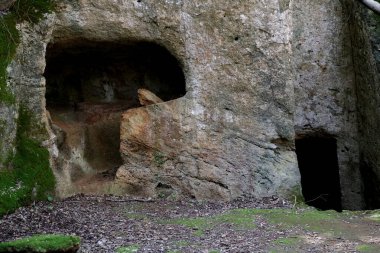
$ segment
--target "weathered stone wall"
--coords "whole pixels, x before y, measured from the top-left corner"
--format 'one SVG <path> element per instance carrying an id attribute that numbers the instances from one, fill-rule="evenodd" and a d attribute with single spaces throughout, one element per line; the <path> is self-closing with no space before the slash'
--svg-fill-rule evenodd
<path id="1" fill-rule="evenodd" d="M 295 128 L 297 137 L 308 136 L 331 136 L 337 140 L 337 152 L 341 185 L 343 208 L 363 208 L 361 177 L 358 169 L 359 155 L 356 104 L 355 77 L 351 51 L 351 40 L 348 21 L 349 15 L 340 1 L 301 1 L 295 0 L 293 7 L 293 59 L 295 70 L 295 99 L 296 103 L 295 118 Z"/>
<path id="2" fill-rule="evenodd" d="M 186 79 L 187 94 L 175 102 L 138 109 L 137 111 L 152 110 L 144 121 L 143 136 L 151 139 L 140 138 L 132 147 L 129 136 L 122 133 L 121 150 L 126 164 L 118 172 L 118 183 L 138 194 L 147 195 L 157 195 L 156 187 L 160 185 L 170 186 L 175 194 L 183 194 L 205 199 L 230 199 L 243 195 L 268 196 L 274 194 L 285 195 L 299 187 L 299 174 L 294 150 L 293 110 L 294 106 L 291 66 L 289 60 L 291 53 L 291 15 L 288 2 L 268 1 L 264 3 L 252 0 L 243 2 L 229 1 L 157 1 L 153 2 L 137 1 L 100 1 L 94 2 L 80 1 L 76 4 L 66 6 L 58 13 L 52 41 L 73 43 L 77 40 L 108 41 L 154 41 L 168 49 L 182 64 Z M 159 143 L 166 138 L 165 145 L 151 144 L 146 148 L 146 141 Z M 128 119 L 122 122 L 122 129 L 128 129 Z M 146 128 L 149 124 L 156 128 Z M 128 153 L 132 148 L 136 152 Z"/>
<path id="3" fill-rule="evenodd" d="M 18 113 L 20 104 L 27 107 L 35 115 L 38 122 L 32 122 L 42 127 L 34 130 L 33 137 L 41 141 L 46 141 L 49 137 L 46 114 L 45 101 L 45 81 L 43 75 L 45 64 L 45 50 L 48 40 L 49 42 L 52 23 L 52 18 L 51 16 L 38 24 L 30 24 L 26 22 L 17 25 L 17 28 L 20 32 L 20 42 L 13 60 L 7 68 L 8 77 L 7 84 L 15 98 L 14 102 L 10 104 L 4 103 L 0 103 L 0 137 L 1 141 L 0 146 L 0 169 L 3 162 L 14 155 L 15 151 Z"/>
<path id="4" fill-rule="evenodd" d="M 355 77 L 358 103 L 357 106 L 359 129 L 360 159 L 360 170 L 363 176 L 363 187 L 367 208 L 380 208 L 380 140 L 379 136 L 380 124 L 380 93 L 379 89 L 380 85 L 380 77 L 379 73 L 380 69 L 379 48 L 380 24 L 378 16 L 365 8 L 365 7 L 356 2 L 348 2 L 347 7 L 350 11 L 350 25 L 352 41 L 353 57 L 355 68 Z"/>
<path id="5" fill-rule="evenodd" d="M 46 107 L 45 98 L 45 79 L 43 75 L 45 68 L 45 54 L 47 43 L 49 42 L 53 25 L 54 16 L 50 15 L 37 24 L 22 23 L 17 26 L 20 31 L 20 42 L 14 59 L 9 66 L 9 84 L 14 90 L 17 102 L 17 104 L 22 104 L 28 108 L 36 117 L 34 118 L 39 122 L 33 122 L 37 125 L 39 125 L 43 128 L 47 127 Z M 48 129 L 35 129 L 35 137 L 40 140 L 45 140 L 49 138 Z"/>
<path id="6" fill-rule="evenodd" d="M 71 185 L 67 173 L 55 163 L 60 155 L 56 134 L 51 129 L 45 102 L 46 84 L 44 76 L 46 47 L 48 43 L 73 45 L 84 42 L 116 42 L 121 45 L 141 41 L 154 42 L 167 49 L 179 62 L 185 75 L 187 92 L 185 96 L 172 101 L 136 108 L 124 112 L 121 123 L 121 153 L 124 164 L 117 171 L 115 184 L 120 192 L 149 196 L 169 195 L 173 197 L 185 195 L 201 199 L 220 199 L 227 200 L 246 195 L 261 197 L 276 194 L 283 196 L 299 194 L 300 180 L 294 144 L 295 137 L 317 134 L 329 135 L 337 140 L 343 207 L 353 209 L 364 208 L 363 193 L 370 207 L 378 206 L 379 187 L 379 144 L 377 140 L 379 95 L 377 87 L 379 83 L 375 60 L 362 18 L 359 6 L 347 0 L 344 7 L 340 1 L 291 1 L 287 0 L 205 1 L 160 0 L 156 1 L 79 1 L 62 1 L 56 13 L 49 16 L 37 25 L 19 25 L 22 37 L 14 60 L 9 67 L 9 83 L 13 88 L 18 101 L 26 105 L 34 114 L 40 128 L 33 134 L 49 149 L 58 181 L 58 191 L 62 192 Z M 2 107 L 0 114 L 4 116 L 6 130 L 0 132 L 6 140 L 0 153 L 11 150 L 15 135 L 16 109 Z M 365 179 L 363 188 L 359 166 Z M 347 19 L 354 21 L 348 26 Z"/>

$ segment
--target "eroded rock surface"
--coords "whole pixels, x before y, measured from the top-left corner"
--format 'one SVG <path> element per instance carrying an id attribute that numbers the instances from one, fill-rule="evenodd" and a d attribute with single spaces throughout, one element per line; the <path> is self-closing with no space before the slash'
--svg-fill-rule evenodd
<path id="1" fill-rule="evenodd" d="M 345 22 L 349 16 L 342 2 L 257 0 L 231 1 L 191 1 L 95 1 L 61 1 L 56 13 L 48 16 L 37 25 L 20 24 L 21 42 L 14 60 L 9 67 L 9 83 L 15 92 L 18 102 L 26 105 L 35 115 L 38 122 L 46 130 L 35 134 L 51 152 L 51 162 L 59 182 L 65 182 L 76 174 L 75 163 L 65 171 L 58 161 L 69 153 L 68 161 L 75 155 L 66 141 L 82 146 L 80 158 L 92 167 L 95 160 L 110 151 L 95 148 L 106 143 L 107 124 L 112 123 L 112 133 L 120 126 L 120 154 L 122 163 L 110 188 L 115 187 L 119 193 L 172 197 L 191 196 L 198 199 L 215 199 L 230 200 L 244 195 L 259 197 L 277 195 L 290 197 L 299 195 L 301 185 L 295 148 L 295 137 L 326 135 L 336 141 L 343 208 L 363 208 L 362 176 L 359 167 L 369 156 L 360 155 L 366 142 L 374 136 L 373 132 L 366 134 L 360 133 L 368 124 L 376 132 L 377 120 L 367 122 L 370 112 L 376 111 L 377 100 L 372 98 L 369 103 L 357 102 L 358 72 L 352 53 L 352 31 Z M 51 113 L 57 111 L 61 102 L 76 118 L 74 131 L 59 114 L 52 115 L 51 125 L 47 117 L 46 102 Z M 163 100 L 145 97 L 139 105 L 138 89 L 147 89 Z M 372 159 L 370 171 L 377 173 L 377 159 Z M 81 174 L 86 166 L 79 165 L 78 181 L 82 180 Z M 357 107 L 362 105 L 372 110 L 363 110 L 357 116 Z M 58 192 L 65 192 L 66 184 L 59 184 Z M 52 100 L 56 91 L 60 101 Z M 121 103 L 120 109 L 113 111 L 106 108 L 115 108 Z M 371 156 L 376 156 L 374 149 L 370 149 Z M 113 113 L 123 116 L 112 118 Z M 359 97 L 365 98 L 364 90 Z"/>
<path id="2" fill-rule="evenodd" d="M 345 20 L 349 18 L 349 14 L 342 3 L 337 1 L 294 1 L 293 20 L 294 31 L 293 36 L 293 61 L 295 65 L 295 98 L 296 102 L 295 119 L 295 129 L 298 138 L 313 137 L 330 138 L 335 139 L 337 143 L 336 154 L 338 162 L 343 205 L 347 208 L 363 207 L 361 177 L 358 167 L 359 162 L 358 129 L 357 124 L 355 74 L 353 67 L 353 59 L 351 53 L 351 39 L 349 25 Z M 331 175 L 326 174 L 319 179 L 326 183 Z"/>
<path id="3" fill-rule="evenodd" d="M 121 122 L 121 153 L 124 163 L 117 173 L 117 184 L 125 186 L 125 191 L 155 197 L 162 187 L 172 190 L 175 196 L 193 196 L 200 199 L 222 199 L 227 200 L 243 195 L 267 196 L 274 194 L 286 195 L 299 188 L 299 175 L 294 148 L 293 113 L 294 108 L 291 64 L 287 60 L 291 54 L 291 13 L 288 5 L 277 1 L 262 3 L 255 1 L 236 2 L 202 1 L 115 2 L 101 1 L 94 4 L 83 0 L 75 4 L 68 5 L 57 15 L 53 33 L 54 43 L 66 41 L 72 44 L 79 40 L 97 41 L 101 40 L 118 41 L 122 44 L 131 41 L 154 41 L 168 49 L 179 60 L 185 75 L 187 92 L 185 96 L 172 101 L 129 110 L 124 113 Z"/>
<path id="4" fill-rule="evenodd" d="M 185 38 L 184 44 L 174 50 L 180 52 L 184 50 L 187 56 L 186 62 L 182 55 L 178 56 L 181 62 L 185 63 L 185 71 L 188 92 L 185 97 L 163 105 L 155 105 L 127 112 L 123 115 L 121 131 L 121 149 L 125 164 L 118 173 L 118 177 L 135 178 L 139 187 L 134 187 L 144 194 L 152 195 L 160 184 L 169 185 L 178 193 L 193 196 L 200 199 L 209 198 L 230 199 L 242 194 L 267 195 L 291 189 L 299 184 L 294 152 L 289 151 L 270 142 L 284 137 L 292 144 L 293 135 L 291 94 L 291 84 L 289 79 L 290 65 L 278 60 L 290 54 L 289 38 L 290 28 L 278 20 L 290 18 L 289 12 L 278 13 L 279 7 L 275 1 L 266 4 L 252 3 L 238 4 L 230 1 L 227 5 L 216 1 L 211 3 L 198 2 L 182 3 L 180 11 L 171 13 L 181 20 L 171 28 Z M 165 24 L 169 18 L 165 12 L 157 12 L 158 27 Z M 271 7 L 270 15 L 263 18 L 253 14 L 267 8 Z M 150 6 L 146 4 L 145 7 L 148 11 Z M 251 58 L 256 53 L 256 59 Z"/>

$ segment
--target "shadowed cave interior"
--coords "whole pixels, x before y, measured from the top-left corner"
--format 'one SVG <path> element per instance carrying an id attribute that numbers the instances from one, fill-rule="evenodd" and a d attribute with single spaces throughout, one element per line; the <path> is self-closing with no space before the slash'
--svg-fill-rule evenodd
<path id="1" fill-rule="evenodd" d="M 341 193 L 339 171 L 337 155 L 337 146 L 336 139 L 329 137 L 306 136 L 302 138 L 296 139 L 296 152 L 301 176 L 302 192 L 306 203 L 319 209 L 324 210 L 333 209 L 337 211 L 341 211 Z"/>
<path id="2" fill-rule="evenodd" d="M 119 151 L 120 135 L 120 120 L 122 112 L 128 109 L 141 106 L 138 99 L 137 90 L 141 87 L 152 92 L 165 101 L 171 100 L 184 96 L 186 92 L 184 74 L 178 61 L 163 47 L 154 43 L 146 42 L 113 43 L 109 42 L 93 42 L 75 41 L 62 43 L 49 44 L 46 53 L 46 69 L 44 75 L 46 79 L 46 106 L 51 118 L 53 129 L 57 135 L 60 154 L 57 167 L 63 170 L 69 171 L 72 182 L 81 182 L 88 175 L 100 175 L 114 179 L 117 168 L 123 163 Z M 78 187 L 77 192 L 84 192 Z"/>

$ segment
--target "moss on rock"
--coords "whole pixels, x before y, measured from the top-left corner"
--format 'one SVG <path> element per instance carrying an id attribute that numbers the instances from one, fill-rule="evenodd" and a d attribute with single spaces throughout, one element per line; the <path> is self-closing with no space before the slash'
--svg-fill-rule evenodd
<path id="1" fill-rule="evenodd" d="M 34 201 L 47 199 L 48 196 L 53 193 L 55 186 L 55 179 L 49 163 L 49 154 L 46 148 L 41 147 L 38 142 L 29 137 L 29 134 L 33 126 L 32 121 L 32 117 L 28 111 L 25 108 L 21 107 L 19 114 L 17 135 L 16 140 L 16 153 L 11 160 L 10 158 L 7 170 L 0 171 L 0 216 L 13 211 L 20 206 L 25 205 Z"/>
<path id="2" fill-rule="evenodd" d="M 28 204 L 32 201 L 43 199 L 54 190 L 55 180 L 49 165 L 49 152 L 29 136 L 35 126 L 31 125 L 32 116 L 26 109 L 20 109 L 20 113 L 17 127 L 16 154 L 0 154 L 1 159 L 8 169 L 0 171 L 0 216 L 12 211 L 22 205 Z M 37 23 L 45 14 L 54 11 L 55 0 L 17 0 L 7 13 L 0 15 L 0 105 L 9 106 L 16 103 L 16 99 L 7 83 L 7 68 L 14 56 L 18 45 L 20 41 L 20 34 L 15 25 L 22 22 Z"/>
<path id="3" fill-rule="evenodd" d="M 76 236 L 54 235 L 38 235 L 30 237 L 13 241 L 0 243 L 0 252 L 31 252 L 29 253 L 38 252 L 76 252 L 79 248 L 80 238 Z"/>
<path id="4" fill-rule="evenodd" d="M 6 15 L 0 16 L 0 102 L 7 105 L 11 104 L 15 102 L 15 98 L 7 85 L 7 67 L 11 61 L 13 56 L 15 53 L 17 45 L 19 42 L 19 36 L 18 32 L 16 28 L 16 19 L 14 13 L 10 13 Z"/>

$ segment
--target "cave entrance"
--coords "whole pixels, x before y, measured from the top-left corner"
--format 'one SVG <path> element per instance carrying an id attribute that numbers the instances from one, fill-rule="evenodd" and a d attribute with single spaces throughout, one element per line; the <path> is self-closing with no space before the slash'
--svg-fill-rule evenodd
<path id="1" fill-rule="evenodd" d="M 113 43 L 109 42 L 67 41 L 63 43 L 48 44 L 46 55 L 46 67 L 44 75 L 46 79 L 46 105 L 51 117 L 53 129 L 58 137 L 58 142 L 60 154 L 58 167 L 62 168 L 69 172 L 71 181 L 80 182 L 87 175 L 106 175 L 112 178 L 115 174 L 117 169 L 122 163 L 119 149 L 120 137 L 120 123 L 121 113 L 127 109 L 140 106 L 137 90 L 143 87 L 156 95 L 164 101 L 182 97 L 186 92 L 184 74 L 178 61 L 163 47 L 154 43 L 146 42 Z"/>
<path id="2" fill-rule="evenodd" d="M 342 211 L 341 204 L 341 194 L 339 172 L 337 153 L 337 144 L 335 138 L 327 137 L 316 137 L 309 136 L 297 139 L 296 140 L 296 152 L 301 176 L 302 192 L 307 204 L 323 210 L 333 209 L 338 211 Z"/>

